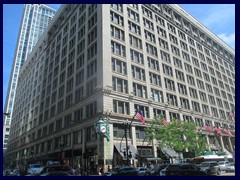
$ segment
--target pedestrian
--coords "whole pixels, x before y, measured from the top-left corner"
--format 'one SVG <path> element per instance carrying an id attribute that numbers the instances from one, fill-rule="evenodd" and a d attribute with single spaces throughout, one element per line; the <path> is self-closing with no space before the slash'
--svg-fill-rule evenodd
<path id="1" fill-rule="evenodd" d="M 108 172 L 111 172 L 110 166 L 108 164 Z"/>
<path id="2" fill-rule="evenodd" d="M 103 177 L 104 171 L 104 167 L 103 165 L 100 169 L 100 173 Z"/>

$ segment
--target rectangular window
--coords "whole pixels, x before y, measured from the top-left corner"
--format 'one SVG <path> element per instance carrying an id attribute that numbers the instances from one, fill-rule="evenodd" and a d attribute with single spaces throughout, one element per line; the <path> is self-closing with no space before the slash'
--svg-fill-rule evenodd
<path id="1" fill-rule="evenodd" d="M 166 89 L 170 90 L 175 91 L 175 85 L 174 81 L 170 80 L 171 79 L 164 78 L 165 86 Z"/>
<path id="2" fill-rule="evenodd" d="M 145 75 L 145 70 L 138 67 L 132 65 L 131 67 L 132 69 L 132 77 L 140 80 L 145 81 L 146 80 Z"/>
<path id="3" fill-rule="evenodd" d="M 146 86 L 144 86 L 139 84 L 133 83 L 133 90 L 134 96 L 142 97 L 143 98 L 147 98 L 147 90 Z"/>
<path id="4" fill-rule="evenodd" d="M 110 11 L 110 18 L 112 22 L 117 24 L 121 26 L 124 26 L 124 19 L 123 21 L 124 18 L 120 15 L 112 11 Z"/>
<path id="5" fill-rule="evenodd" d="M 152 84 L 157 86 L 161 86 L 161 79 L 160 75 L 154 74 L 156 73 L 149 72 L 150 82 Z"/>
<path id="6" fill-rule="evenodd" d="M 113 41 L 111 43 L 111 52 L 117 55 L 125 57 L 126 55 L 126 53 L 125 46 L 122 45 Z"/>
<path id="7" fill-rule="evenodd" d="M 126 62 L 124 62 L 115 58 L 112 58 L 112 70 L 115 72 L 120 73 L 126 75 L 127 75 L 127 67 Z"/>
<path id="8" fill-rule="evenodd" d="M 130 31 L 138 35 L 141 35 L 141 31 L 140 26 L 139 26 L 134 23 L 130 21 L 128 21 L 128 23 L 129 31 Z"/>
<path id="9" fill-rule="evenodd" d="M 142 43 L 141 39 L 138 38 L 134 36 L 130 35 L 129 36 L 129 41 L 130 45 L 136 48 L 141 49 L 142 49 Z"/>
<path id="10" fill-rule="evenodd" d="M 118 92 L 127 93 L 128 93 L 128 81 L 120 78 L 114 77 L 112 77 L 112 82 L 113 90 Z"/>
<path id="11" fill-rule="evenodd" d="M 156 102 L 162 102 L 163 104 L 164 101 L 163 96 L 163 92 L 159 90 L 151 89 L 152 95 L 152 99 Z"/>
<path id="12" fill-rule="evenodd" d="M 128 115 L 130 114 L 129 103 L 127 102 L 115 100 L 113 100 L 113 112 L 115 113 L 124 114 L 128 114 Z"/>
<path id="13" fill-rule="evenodd" d="M 159 71 L 159 64 L 158 60 L 156 60 L 152 58 L 148 57 L 148 67 L 157 71 Z"/>
<path id="14" fill-rule="evenodd" d="M 119 40 L 124 41 L 125 41 L 125 35 L 124 31 L 116 27 L 111 25 L 111 36 Z"/>

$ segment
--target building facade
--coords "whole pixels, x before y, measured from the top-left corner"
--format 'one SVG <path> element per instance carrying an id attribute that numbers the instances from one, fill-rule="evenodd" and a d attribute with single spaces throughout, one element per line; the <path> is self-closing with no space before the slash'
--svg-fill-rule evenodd
<path id="1" fill-rule="evenodd" d="M 209 146 L 209 150 L 215 151 L 220 150 L 228 154 L 232 152 L 235 142 L 235 124 L 232 118 L 228 118 L 228 114 L 235 108 L 235 52 L 228 46 L 189 14 L 177 5 L 159 4 L 72 4 L 70 5 L 63 5 L 54 18 L 51 25 L 40 40 L 21 69 L 12 120 L 8 150 L 8 154 L 16 165 L 20 165 L 26 162 L 38 161 L 44 163 L 48 160 L 64 160 L 74 166 L 86 167 L 96 165 L 115 166 L 124 163 L 125 158 L 123 153 L 126 148 L 124 135 L 126 128 L 124 122 L 133 120 L 127 141 L 132 154 L 131 163 L 137 166 L 136 153 L 145 159 L 159 157 L 164 155 L 170 157 L 175 155 L 171 151 L 159 149 L 154 141 L 148 141 L 144 128 L 148 125 L 143 125 L 140 121 L 133 117 L 137 108 L 141 109 L 147 123 L 160 114 L 164 114 L 169 122 L 174 118 L 187 121 L 193 121 L 200 128 L 200 132 L 206 136 Z M 233 133 L 233 137 L 223 133 L 221 136 L 205 131 L 204 126 L 205 122 L 212 126 L 228 126 Z M 100 118 L 106 121 L 109 126 L 109 141 L 101 135 L 96 133 L 96 124 Z"/>
<path id="2" fill-rule="evenodd" d="M 12 112 L 15 98 L 15 94 L 17 86 L 18 81 L 18 77 L 20 69 L 27 57 L 34 47 L 36 43 L 48 25 L 51 21 L 53 17 L 56 12 L 56 10 L 42 4 L 25 4 L 20 27 L 19 32 L 18 38 L 15 50 L 15 53 L 13 61 L 10 79 L 8 87 L 8 91 L 6 99 L 4 112 L 7 114 L 4 118 L 3 125 L 4 125 L 3 130 L 3 150 L 5 151 L 7 147 L 8 140 L 12 116 Z"/>

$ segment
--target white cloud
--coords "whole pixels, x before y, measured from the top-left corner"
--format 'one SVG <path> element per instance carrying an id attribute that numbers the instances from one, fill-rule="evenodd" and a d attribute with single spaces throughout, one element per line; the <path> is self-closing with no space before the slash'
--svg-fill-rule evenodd
<path id="1" fill-rule="evenodd" d="M 217 5 L 213 6 L 210 6 L 206 13 L 206 15 L 202 22 L 205 26 L 210 27 L 216 26 L 217 25 L 224 26 L 225 22 L 232 21 L 236 20 L 235 19 L 235 9 L 234 5 Z"/>
<path id="2" fill-rule="evenodd" d="M 219 34 L 218 37 L 221 39 L 232 48 L 235 50 L 235 33 L 229 34 L 229 35 L 224 33 L 223 34 Z"/>

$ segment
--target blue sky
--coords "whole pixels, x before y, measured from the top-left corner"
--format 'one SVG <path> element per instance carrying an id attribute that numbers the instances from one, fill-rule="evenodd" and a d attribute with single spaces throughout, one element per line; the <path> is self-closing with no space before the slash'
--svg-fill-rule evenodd
<path id="1" fill-rule="evenodd" d="M 233 49 L 235 49 L 235 4 L 178 4 L 185 10 L 204 25 L 216 35 L 218 36 L 225 42 Z M 4 108 L 7 91 L 11 70 L 15 49 L 21 18 L 23 10 L 23 4 L 3 4 L 3 112 Z M 46 4 L 54 9 L 58 9 L 60 6 L 60 4 Z"/>

